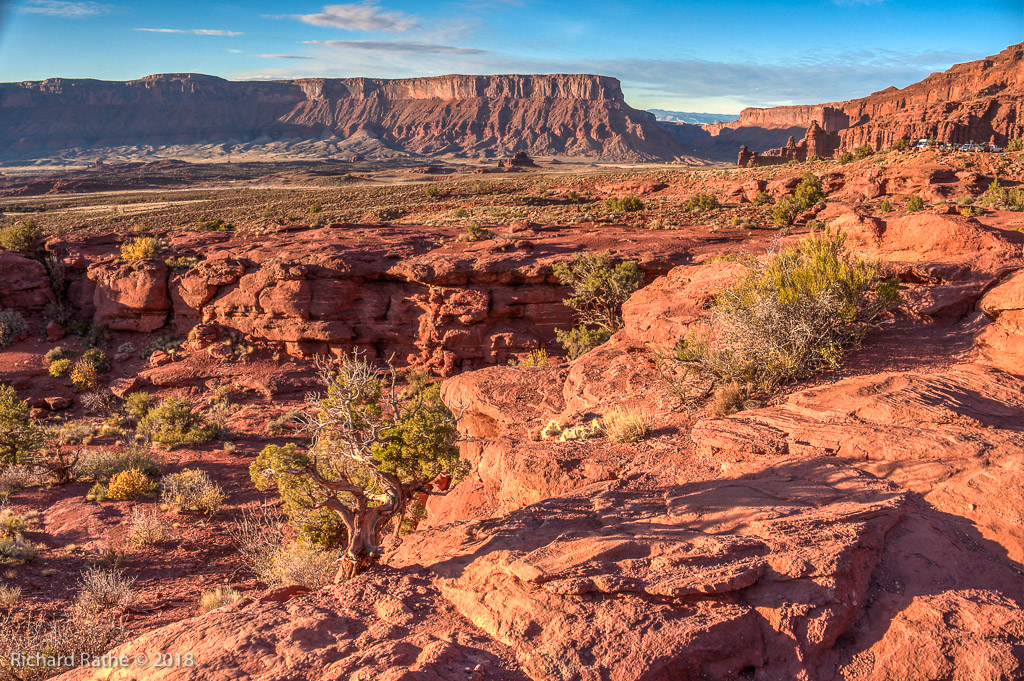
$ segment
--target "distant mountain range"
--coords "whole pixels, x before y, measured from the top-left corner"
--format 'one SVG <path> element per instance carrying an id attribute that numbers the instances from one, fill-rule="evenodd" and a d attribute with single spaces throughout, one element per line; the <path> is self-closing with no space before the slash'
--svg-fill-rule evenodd
<path id="1" fill-rule="evenodd" d="M 661 122 L 684 123 L 700 125 L 717 123 L 732 122 L 739 119 L 739 115 L 710 113 L 683 112 L 658 109 L 648 109 L 649 112 L 655 115 L 656 119 Z"/>

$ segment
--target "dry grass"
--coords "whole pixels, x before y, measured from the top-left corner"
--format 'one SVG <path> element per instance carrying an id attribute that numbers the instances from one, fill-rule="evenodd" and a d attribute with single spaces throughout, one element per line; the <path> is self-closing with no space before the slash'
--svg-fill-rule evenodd
<path id="1" fill-rule="evenodd" d="M 650 430 L 651 418 L 648 412 L 640 408 L 628 407 L 619 407 L 605 413 L 601 420 L 604 431 L 611 440 L 621 443 L 634 443 L 643 440 Z"/>
<path id="2" fill-rule="evenodd" d="M 128 529 L 126 536 L 126 540 L 131 546 L 138 547 L 152 546 L 171 541 L 175 538 L 171 524 L 154 508 L 148 509 L 136 506 L 130 511 L 127 523 Z"/>
<path id="3" fill-rule="evenodd" d="M 239 600 L 243 597 L 241 593 L 230 587 L 217 586 L 214 590 L 203 593 L 200 601 L 199 614 L 205 614 L 214 610 L 231 604 Z"/>
<path id="4" fill-rule="evenodd" d="M 176 512 L 196 512 L 212 514 L 220 510 L 226 495 L 220 486 L 212 480 L 206 472 L 196 469 L 185 469 L 178 473 L 165 476 L 162 480 L 162 500 L 167 507 Z"/>
<path id="5" fill-rule="evenodd" d="M 80 589 L 75 605 L 84 612 L 99 614 L 114 610 L 119 611 L 128 606 L 134 598 L 135 594 L 133 588 L 135 579 L 125 577 L 120 570 L 94 567 L 85 571 L 82 575 Z"/>
<path id="6" fill-rule="evenodd" d="M 316 591 L 331 584 L 336 573 L 343 555 L 343 551 L 326 549 L 319 545 L 305 540 L 297 540 L 279 548 L 272 558 L 268 583 L 283 585 L 301 585 Z"/>
<path id="7" fill-rule="evenodd" d="M 0 607 L 7 608 L 11 608 L 15 606 L 20 602 L 22 591 L 20 587 L 9 585 L 0 586 Z"/>
<path id="8" fill-rule="evenodd" d="M 746 396 L 745 392 L 738 382 L 731 381 L 720 385 L 714 391 L 712 403 L 712 410 L 715 415 L 721 417 L 727 416 L 741 410 Z"/>

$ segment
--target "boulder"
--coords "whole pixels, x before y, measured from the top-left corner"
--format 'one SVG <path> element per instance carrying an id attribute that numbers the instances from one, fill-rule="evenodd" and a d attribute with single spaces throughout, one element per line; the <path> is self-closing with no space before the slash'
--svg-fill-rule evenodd
<path id="1" fill-rule="evenodd" d="M 12 308 L 26 314 L 41 312 L 47 305 L 55 300 L 46 269 L 40 262 L 15 252 L 0 250 L 0 308 Z"/>
<path id="2" fill-rule="evenodd" d="M 125 262 L 103 263 L 90 266 L 87 272 L 88 278 L 95 283 L 93 303 L 95 307 L 94 323 L 105 325 L 113 330 L 124 331 L 151 332 L 162 328 L 167 322 L 171 306 L 167 285 L 168 269 L 163 262 L 156 260 L 141 260 Z"/>

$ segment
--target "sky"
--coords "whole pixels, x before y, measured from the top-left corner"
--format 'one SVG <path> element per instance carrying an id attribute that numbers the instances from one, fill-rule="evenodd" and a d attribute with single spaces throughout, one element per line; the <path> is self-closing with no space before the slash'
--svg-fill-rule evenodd
<path id="1" fill-rule="evenodd" d="M 186 0 L 127 2 L 119 0 L 0 0 L 0 81 L 40 80 L 52 77 L 128 80 L 156 73 L 198 72 L 233 79 L 281 79 L 305 77 L 411 77 L 449 74 L 538 73 L 596 73 L 620 78 L 627 102 L 634 107 L 735 114 L 745 107 L 827 102 L 863 96 L 891 85 L 903 87 L 954 64 L 987 56 L 1024 39 L 1024 4 L 1019 0 L 805 0 L 779 1 L 541 0 L 372 0 L 340 4 L 279 0 L 257 0 L 247 3 Z"/>

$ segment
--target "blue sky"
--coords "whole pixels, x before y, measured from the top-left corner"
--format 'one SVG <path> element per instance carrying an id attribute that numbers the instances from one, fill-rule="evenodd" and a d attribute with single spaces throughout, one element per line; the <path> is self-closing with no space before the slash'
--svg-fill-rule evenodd
<path id="1" fill-rule="evenodd" d="M 465 73 L 599 73 L 621 78 L 628 103 L 640 107 L 736 114 L 744 107 L 823 102 L 861 96 L 892 85 L 902 87 L 956 63 L 990 55 L 1024 38 L 1024 9 L 1020 0 L 975 1 L 951 0 L 832 0 L 779 2 L 616 0 L 439 0 L 434 2 L 386 0 L 331 4 L 266 0 L 243 3 L 184 0 L 127 3 L 117 0 L 0 0 L 0 81 L 38 80 L 56 76 L 121 80 L 168 72 L 199 72 L 235 79 L 374 76 L 402 77 Z"/>

